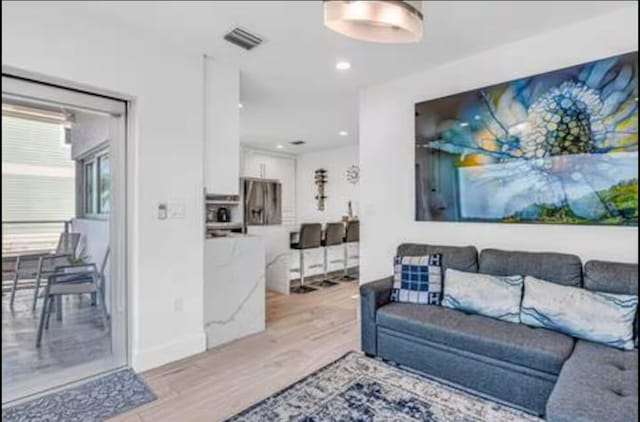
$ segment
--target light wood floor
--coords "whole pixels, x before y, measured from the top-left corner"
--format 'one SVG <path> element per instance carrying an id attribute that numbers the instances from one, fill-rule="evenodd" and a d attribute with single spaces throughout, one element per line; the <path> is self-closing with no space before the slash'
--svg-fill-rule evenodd
<path id="1" fill-rule="evenodd" d="M 175 362 L 142 374 L 143 378 L 159 398 L 155 401 L 112 419 L 112 421 L 180 421 L 217 421 L 222 420 L 282 389 L 352 350 L 359 350 L 359 325 L 357 321 L 358 299 L 353 296 L 357 294 L 358 281 L 354 281 L 308 294 L 285 296 L 272 293 L 267 293 L 267 330 L 262 333 L 219 347 L 181 361 Z"/>

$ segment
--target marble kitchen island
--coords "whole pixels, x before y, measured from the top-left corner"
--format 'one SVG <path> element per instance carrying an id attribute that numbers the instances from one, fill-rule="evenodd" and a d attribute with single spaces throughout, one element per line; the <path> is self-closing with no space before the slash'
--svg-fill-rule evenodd
<path id="1" fill-rule="evenodd" d="M 204 272 L 204 327 L 207 338 L 207 349 L 265 330 L 265 248 L 263 240 L 258 236 L 235 234 L 229 234 L 228 236 L 208 238 L 205 241 Z"/>
<path id="2" fill-rule="evenodd" d="M 250 235 L 254 235 L 263 239 L 266 251 L 266 289 L 286 295 L 290 295 L 290 238 L 289 231 L 285 226 L 279 225 L 266 225 L 264 226 L 248 226 L 247 230 Z"/>

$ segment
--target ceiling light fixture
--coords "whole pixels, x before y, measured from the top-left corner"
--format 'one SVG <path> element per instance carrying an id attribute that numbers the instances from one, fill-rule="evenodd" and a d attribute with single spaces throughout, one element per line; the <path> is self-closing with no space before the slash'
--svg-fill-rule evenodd
<path id="1" fill-rule="evenodd" d="M 329 28 L 344 35 L 360 40 L 381 43 L 406 43 L 417 42 L 422 39 L 423 29 L 422 1 L 398 0 L 351 1 L 347 0 L 323 0 L 324 6 L 324 24 Z"/>
<path id="2" fill-rule="evenodd" d="M 348 132 L 346 131 L 341 131 L 340 130 L 339 135 L 345 137 L 343 136 L 348 136 Z"/>
<path id="3" fill-rule="evenodd" d="M 351 66 L 350 62 L 346 61 L 340 61 L 336 63 L 336 69 L 341 70 L 347 70 L 351 68 Z"/>
<path id="4" fill-rule="evenodd" d="M 244 107 L 242 103 L 239 103 L 238 106 L 239 109 L 242 109 Z"/>
<path id="5" fill-rule="evenodd" d="M 283 149 L 284 147 L 284 145 L 280 144 L 276 145 L 276 148 L 279 149 Z"/>

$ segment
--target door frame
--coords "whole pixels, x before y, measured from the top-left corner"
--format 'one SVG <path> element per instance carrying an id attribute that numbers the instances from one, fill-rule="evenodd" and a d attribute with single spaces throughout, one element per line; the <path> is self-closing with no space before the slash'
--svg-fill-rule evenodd
<path id="1" fill-rule="evenodd" d="M 135 109 L 135 99 L 130 96 L 75 83 L 3 65 L 2 70 L 2 96 L 23 98 L 36 102 L 41 101 L 72 106 L 77 108 L 111 114 L 123 118 L 121 124 L 111 124 L 116 134 L 110 143 L 112 188 L 111 193 L 112 201 L 110 214 L 109 241 L 111 249 L 111 278 L 121 280 L 118 284 L 119 289 L 115 289 L 116 283 L 111 283 L 112 295 L 112 313 L 119 312 L 122 316 L 111 318 L 112 354 L 111 359 L 85 363 L 66 369 L 64 375 L 55 377 L 61 381 L 43 391 L 41 380 L 21 383 L 17 388 L 4 391 L 2 406 L 11 405 L 76 384 L 131 365 L 133 330 L 132 318 L 133 310 L 133 298 L 131 281 L 132 265 L 130 246 L 134 244 L 134 236 L 128 225 L 133 220 L 134 188 L 131 182 L 134 172 L 133 114 Z M 117 336 L 123 329 L 126 334 Z M 47 380 L 50 385 L 54 384 L 52 380 Z"/>

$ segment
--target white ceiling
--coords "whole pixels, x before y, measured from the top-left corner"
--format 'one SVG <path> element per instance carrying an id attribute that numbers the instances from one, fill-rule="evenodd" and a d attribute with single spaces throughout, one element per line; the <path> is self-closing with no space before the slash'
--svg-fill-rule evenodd
<path id="1" fill-rule="evenodd" d="M 361 87 L 411 73 L 503 44 L 624 7 L 632 7 L 636 2 L 606 1 L 424 1 L 425 21 L 423 42 L 410 45 L 392 45 L 372 44 L 350 39 L 326 29 L 323 25 L 322 1 L 236 1 L 186 2 L 111 2 L 64 2 L 61 7 L 73 8 L 73 13 L 86 13 L 136 28 L 176 47 L 235 62 L 241 68 L 241 141 L 245 144 L 266 149 L 275 149 L 276 144 L 286 144 L 284 151 L 297 152 L 354 144 L 358 142 L 358 91 Z M 222 40 L 222 35 L 235 26 L 241 26 L 265 38 L 264 44 L 249 53 Z M 353 67 L 347 71 L 337 71 L 334 64 L 339 60 L 349 60 Z M 293 148 L 287 143 L 297 139 L 305 140 L 307 145 Z M 343 129 L 350 134 L 345 137 L 337 135 Z"/>

